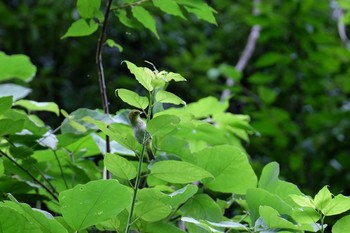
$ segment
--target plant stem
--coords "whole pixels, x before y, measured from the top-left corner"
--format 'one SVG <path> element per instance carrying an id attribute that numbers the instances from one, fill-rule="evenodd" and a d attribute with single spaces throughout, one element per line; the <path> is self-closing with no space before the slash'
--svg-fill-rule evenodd
<path id="1" fill-rule="evenodd" d="M 102 26 L 102 27 L 98 40 L 96 54 L 96 62 L 98 70 L 98 77 L 100 89 L 100 93 L 104 112 L 105 114 L 109 114 L 109 104 L 108 100 L 107 95 L 105 80 L 103 64 L 102 59 L 102 49 L 104 44 L 105 38 L 105 36 L 109 14 L 112 3 L 113 0 L 108 0 L 107 3 L 104 15 L 104 20 Z M 110 140 L 109 136 L 106 135 L 106 153 L 110 153 Z M 107 170 L 104 178 L 108 179 L 112 176 L 111 175 Z"/>
<path id="2" fill-rule="evenodd" d="M 132 218 L 134 210 L 135 204 L 136 204 L 137 192 L 138 191 L 141 179 L 142 165 L 143 160 L 146 146 L 148 137 L 148 134 L 146 133 L 145 132 L 142 145 L 141 154 L 139 157 L 138 168 L 136 179 L 134 187 L 134 191 L 131 206 L 130 211 L 129 213 L 127 225 L 125 233 L 129 233 L 130 231 L 131 226 L 133 222 L 132 223 Z M 146 123 L 149 121 L 151 116 L 153 104 L 153 95 L 154 94 L 150 93 L 150 102 L 148 110 L 147 118 Z"/>
<path id="3" fill-rule="evenodd" d="M 29 176 L 38 184 L 43 188 L 57 201 L 58 201 L 58 198 L 56 194 L 46 186 L 40 181 L 32 174 L 26 169 L 21 165 L 18 163 L 8 155 L 4 152 L 0 150 L 0 154 L 8 159 Z"/>
<path id="4" fill-rule="evenodd" d="M 55 150 L 53 151 L 57 162 L 60 169 L 60 172 L 62 177 L 65 184 L 65 187 L 68 189 L 69 188 L 65 177 L 64 174 L 61 164 L 57 155 L 57 153 Z"/>

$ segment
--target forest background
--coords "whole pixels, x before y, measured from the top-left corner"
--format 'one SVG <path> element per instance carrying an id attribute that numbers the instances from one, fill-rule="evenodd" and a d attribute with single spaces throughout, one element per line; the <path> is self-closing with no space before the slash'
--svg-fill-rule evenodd
<path id="1" fill-rule="evenodd" d="M 152 62 L 157 68 L 175 71 L 187 79 L 186 83 L 170 85 L 168 89 L 189 103 L 207 96 L 219 98 L 229 98 L 229 111 L 238 114 L 245 114 L 251 116 L 251 126 L 257 131 L 243 140 L 255 171 L 259 174 L 266 163 L 277 160 L 281 167 L 281 177 L 299 186 L 304 193 L 313 195 L 325 185 L 329 185 L 332 192 L 350 195 L 350 163 L 349 157 L 350 123 L 350 50 L 350 43 L 346 34 L 350 5 L 347 1 L 303 0 L 284 1 L 270 0 L 257 5 L 250 1 L 237 1 L 217 0 L 207 2 L 216 12 L 214 22 L 204 21 L 193 15 L 186 15 L 187 21 L 179 17 L 161 14 L 154 7 L 159 38 L 137 21 L 132 22 L 134 28 L 127 27 L 112 13 L 108 29 L 108 37 L 113 39 L 119 46 L 104 48 L 104 62 L 107 92 L 110 103 L 110 112 L 114 113 L 128 106 L 115 97 L 115 89 L 123 87 L 140 93 L 139 84 L 130 78 L 130 73 L 122 61 L 128 60 L 140 66 L 148 66 L 145 60 Z M 84 107 L 92 109 L 101 108 L 95 56 L 98 33 L 85 37 L 62 38 L 73 21 L 78 18 L 75 1 L 14 0 L 0 2 L 0 50 L 8 54 L 26 54 L 37 67 L 36 77 L 27 86 L 33 89 L 27 98 L 38 101 L 53 101 L 68 112 Z M 39 113 L 40 117 L 49 125 L 58 127 L 64 117 L 54 118 L 48 113 Z M 240 63 L 247 44 L 252 46 L 248 52 L 251 56 L 242 67 Z"/>

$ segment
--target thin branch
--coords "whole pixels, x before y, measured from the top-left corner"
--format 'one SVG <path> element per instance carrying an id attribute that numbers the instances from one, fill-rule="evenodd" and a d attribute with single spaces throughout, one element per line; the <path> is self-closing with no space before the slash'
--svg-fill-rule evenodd
<path id="1" fill-rule="evenodd" d="M 251 29 L 248 38 L 247 43 L 235 67 L 237 71 L 242 72 L 245 68 L 251 57 L 254 52 L 258 38 L 259 38 L 261 29 L 260 25 L 254 25 Z M 234 80 L 232 78 L 228 78 L 226 81 L 226 89 L 222 92 L 221 96 L 221 100 L 224 100 L 228 98 L 231 94 L 231 88 L 234 84 Z M 254 0 L 253 5 L 254 5 L 253 10 L 253 15 L 259 15 L 260 13 L 258 6 L 260 4 L 260 0 Z"/>
<path id="2" fill-rule="evenodd" d="M 53 152 L 57 162 L 60 169 L 60 172 L 65 184 L 66 189 L 69 189 L 69 186 L 68 185 L 65 177 L 64 174 L 61 163 L 60 162 L 56 151 L 54 149 Z"/>
<path id="3" fill-rule="evenodd" d="M 8 155 L 4 152 L 0 150 L 0 154 L 8 159 L 29 176 L 38 184 L 43 188 L 57 201 L 58 201 L 58 198 L 56 194 L 46 186 L 40 181 L 32 174 L 26 169 L 21 165 L 18 163 Z"/>
<path id="4" fill-rule="evenodd" d="M 104 112 L 105 114 L 109 114 L 109 103 L 108 101 L 106 88 L 104 71 L 102 57 L 102 51 L 105 39 L 106 27 L 107 29 L 107 23 L 112 3 L 113 0 L 108 0 L 107 3 L 106 10 L 105 8 L 104 20 L 100 34 L 98 40 L 96 54 L 96 62 L 98 70 L 98 77 L 100 89 L 100 93 Z M 110 149 L 110 140 L 109 136 L 106 135 L 106 151 L 108 154 L 111 150 Z M 104 170 L 104 178 L 108 180 L 111 176 L 109 172 L 105 169 Z"/>

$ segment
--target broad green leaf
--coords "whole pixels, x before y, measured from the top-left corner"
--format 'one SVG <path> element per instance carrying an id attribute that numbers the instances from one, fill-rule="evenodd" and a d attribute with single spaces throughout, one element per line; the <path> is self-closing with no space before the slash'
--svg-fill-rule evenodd
<path id="1" fill-rule="evenodd" d="M 246 200 L 248 205 L 252 223 L 255 223 L 259 216 L 259 207 L 263 205 L 272 207 L 276 210 L 281 214 L 286 214 L 290 216 L 292 215 L 292 210 L 294 209 L 279 197 L 276 195 L 272 194 L 265 190 L 258 188 L 251 188 L 253 189 L 248 189 L 246 193 Z"/>
<path id="2" fill-rule="evenodd" d="M 325 186 L 315 195 L 314 199 L 314 203 L 317 209 L 322 211 L 322 210 L 326 208 L 326 206 L 330 203 L 332 199 L 332 195 L 327 186 Z"/>
<path id="3" fill-rule="evenodd" d="M 83 185 L 78 185 L 71 189 L 61 192 L 59 196 L 59 201 L 61 208 L 62 214 L 65 220 L 73 229 L 78 231 L 102 222 L 116 215 L 131 204 L 131 194 L 127 187 L 120 184 L 115 180 L 96 180 Z"/>
<path id="4" fill-rule="evenodd" d="M 205 179 L 202 181 L 205 186 L 206 187 L 214 191 L 228 193 L 245 194 L 246 190 L 250 188 L 255 188 L 257 184 L 257 178 L 252 168 L 249 163 L 247 156 L 242 150 L 234 146 L 224 145 L 220 145 L 222 146 L 209 147 L 201 151 L 197 152 L 197 165 L 201 167 L 211 173 L 214 177 L 214 179 Z"/>
<path id="5" fill-rule="evenodd" d="M 309 224 L 316 223 L 321 218 L 321 214 L 314 209 L 309 207 L 301 207 L 297 208 L 295 208 L 294 207 L 292 216 L 298 223 L 305 224 Z"/>
<path id="6" fill-rule="evenodd" d="M 219 206 L 211 197 L 206 194 L 198 194 L 187 201 L 181 208 L 182 216 L 192 217 L 194 219 L 201 220 L 205 220 L 213 222 L 220 222 L 224 219 L 223 218 L 221 210 Z M 204 232 L 202 231 L 198 231 L 202 228 L 195 226 L 198 224 L 188 222 L 187 224 L 186 222 L 186 227 L 188 228 L 189 232 Z M 209 231 L 207 232 L 211 232 L 213 231 Z"/>
<path id="7" fill-rule="evenodd" d="M 146 90 L 151 91 L 153 90 L 153 86 L 151 84 L 152 79 L 155 79 L 155 76 L 152 71 L 150 72 L 149 73 L 149 69 L 141 67 L 138 67 L 134 64 L 128 61 L 125 61 L 126 64 L 131 73 L 134 74 L 134 75 L 136 79 Z"/>
<path id="8" fill-rule="evenodd" d="M 186 217 L 182 217 L 181 220 L 182 221 L 186 223 L 186 228 L 190 231 L 188 232 L 203 233 L 221 233 L 221 231 L 219 231 L 209 226 L 208 222 L 204 220 L 198 220 L 194 218 Z"/>
<path id="9" fill-rule="evenodd" d="M 171 206 L 166 204 L 161 201 L 157 200 L 150 200 L 146 201 L 141 201 L 136 203 L 135 208 L 135 212 L 137 216 L 144 220 L 148 222 L 153 222 L 161 220 L 167 217 L 171 212 Z"/>
<path id="10" fill-rule="evenodd" d="M 138 21 L 132 18 L 129 18 L 127 15 L 127 14 L 126 10 L 122 9 L 119 9 L 115 11 L 115 14 L 118 18 L 121 23 L 130 28 L 137 28 L 142 27 L 142 25 L 138 23 Z"/>
<path id="11" fill-rule="evenodd" d="M 344 233 L 349 231 L 350 227 L 350 215 L 346 215 L 348 216 L 345 216 L 340 219 L 333 225 L 332 229 L 332 233 Z"/>
<path id="12" fill-rule="evenodd" d="M 0 97 L 8 96 L 12 96 L 13 97 L 13 101 L 26 97 L 31 91 L 31 89 L 19 85 L 13 84 L 1 84 L 0 87 Z"/>
<path id="13" fill-rule="evenodd" d="M 186 102 L 184 101 L 180 98 L 174 94 L 173 93 L 161 90 L 157 92 L 156 97 L 156 101 L 158 102 L 165 103 L 169 103 L 177 105 L 181 104 L 186 105 Z"/>
<path id="14" fill-rule="evenodd" d="M 23 129 L 25 121 L 23 120 L 18 120 L 4 119 L 0 119 L 0 136 L 1 136 L 9 134 L 13 134 L 17 132 L 19 132 Z"/>
<path id="15" fill-rule="evenodd" d="M 26 219 L 24 216 L 17 211 L 11 208 L 4 206 L 0 206 L 0 226 L 1 232 L 12 233 L 44 233 L 39 227 L 38 225 L 34 224 Z"/>
<path id="16" fill-rule="evenodd" d="M 205 1 L 199 0 L 190 0 L 192 1 L 184 0 L 176 0 L 176 1 L 179 5 L 183 5 L 188 12 L 191 13 L 195 14 L 199 19 L 206 21 L 215 25 L 217 25 L 217 23 L 213 13 L 215 12 Z"/>
<path id="17" fill-rule="evenodd" d="M 53 150 L 56 150 L 57 148 L 58 140 L 55 134 L 50 131 L 47 132 L 47 133 L 43 135 L 44 136 L 36 141 L 42 146 L 47 147 Z"/>
<path id="18" fill-rule="evenodd" d="M 131 127 L 123 124 L 113 124 L 108 126 L 106 123 L 96 120 L 95 120 L 90 117 L 86 117 L 83 119 L 87 122 L 94 124 L 106 135 L 110 136 L 111 139 L 114 140 L 121 145 L 130 150 L 135 151 L 137 147 L 137 142 L 133 135 Z"/>
<path id="19" fill-rule="evenodd" d="M 132 11 L 133 16 L 143 25 L 148 29 L 159 39 L 159 36 L 156 29 L 156 22 L 154 18 L 151 14 L 149 14 L 151 13 L 141 6 L 134 6 L 136 7 L 132 7 L 131 11 Z"/>
<path id="20" fill-rule="evenodd" d="M 104 157 L 104 164 L 107 169 L 115 176 L 123 179 L 130 180 L 136 177 L 137 172 L 135 167 L 126 159 L 122 157 L 115 154 L 106 153 Z"/>
<path id="21" fill-rule="evenodd" d="M 165 77 L 164 77 L 167 82 L 171 82 L 169 81 L 173 80 L 177 82 L 182 81 L 186 81 L 186 79 L 184 77 L 177 73 L 170 72 L 166 74 Z"/>
<path id="22" fill-rule="evenodd" d="M 11 207 L 11 206 L 25 216 L 30 222 L 34 223 L 39 226 L 42 231 L 46 233 L 68 233 L 68 231 L 49 213 L 45 211 L 37 209 L 31 208 L 28 204 L 24 203 L 19 203 L 11 194 L 10 198 L 13 202 L 6 202 L 7 206 Z"/>
<path id="23" fill-rule="evenodd" d="M 265 86 L 261 86 L 259 87 L 258 88 L 258 92 L 260 97 L 264 103 L 268 105 L 272 103 L 276 100 L 277 94 L 275 91 L 269 88 L 263 87 Z"/>
<path id="24" fill-rule="evenodd" d="M 197 118 L 202 118 L 207 117 L 211 115 L 224 112 L 228 107 L 229 105 L 227 101 L 223 102 L 218 101 L 215 97 L 205 97 L 207 98 L 203 98 L 196 102 L 187 105 L 186 110 L 190 112 Z"/>
<path id="25" fill-rule="evenodd" d="M 279 164 L 275 162 L 271 162 L 265 166 L 262 172 L 259 180 L 258 187 L 266 190 L 272 193 L 277 195 L 289 204 L 294 206 L 294 202 L 289 195 L 293 194 L 298 195 L 302 195 L 301 191 L 299 190 L 297 186 L 293 184 L 279 179 L 279 174 L 280 170 L 279 168 Z"/>
<path id="26" fill-rule="evenodd" d="M 115 41 L 111 39 L 107 39 L 106 42 L 106 44 L 110 47 L 114 47 L 119 48 L 117 49 L 121 52 L 123 52 L 123 47 L 115 42 Z"/>
<path id="27" fill-rule="evenodd" d="M 98 25 L 95 21 L 91 20 L 89 20 L 89 24 L 85 19 L 78 19 L 78 20 L 72 23 L 68 30 L 61 38 L 62 39 L 69 37 L 78 37 L 87 36 L 92 34 L 98 29 Z"/>
<path id="28" fill-rule="evenodd" d="M 169 133 L 175 129 L 180 120 L 179 118 L 173 115 L 160 115 L 150 120 L 147 124 L 147 130 L 151 135 L 152 136 L 159 136 L 161 137 Z"/>
<path id="29" fill-rule="evenodd" d="M 30 100 L 20 100 L 15 103 L 16 106 L 20 106 L 25 108 L 30 111 L 46 111 L 55 113 L 58 117 L 59 113 L 59 109 L 57 104 L 53 102 L 38 102 Z"/>
<path id="30" fill-rule="evenodd" d="M 82 18 L 93 18 L 98 10 L 99 10 L 101 2 L 101 0 L 78 0 L 77 2 L 77 6 L 79 14 Z"/>
<path id="31" fill-rule="evenodd" d="M 12 102 L 13 97 L 11 96 L 5 96 L 0 98 L 0 115 L 7 111 L 7 110 L 11 109 L 13 100 Z"/>
<path id="32" fill-rule="evenodd" d="M 36 66 L 34 66 L 31 62 L 29 57 L 25 55 L 20 54 L 12 55 L 7 55 L 4 53 L 0 51 L 0 81 L 8 80 L 10 79 L 17 78 L 25 82 L 30 82 L 35 75 L 37 70 Z"/>
<path id="33" fill-rule="evenodd" d="M 110 149 L 112 154 L 126 155 L 130 156 L 134 156 L 136 154 L 131 150 L 126 148 L 120 144 L 113 140 L 114 141 L 110 141 Z M 98 148 L 100 153 L 104 155 L 105 153 L 106 155 L 106 144 L 105 137 L 101 137 L 100 135 L 95 134 L 91 134 L 91 136 L 93 140 L 96 144 Z M 86 145 L 83 145 L 82 148 L 89 148 L 89 144 L 91 147 L 91 142 L 85 141 Z M 93 151 L 93 149 L 88 149 L 88 151 Z"/>
<path id="34" fill-rule="evenodd" d="M 149 104 L 149 101 L 147 97 L 142 97 L 140 96 L 135 92 L 125 89 L 117 89 L 116 92 L 118 95 L 124 102 L 129 104 L 130 105 L 143 110 L 147 108 Z"/>
<path id="35" fill-rule="evenodd" d="M 182 184 L 197 181 L 209 177 L 214 177 L 210 173 L 203 169 L 195 165 L 186 162 L 178 161 L 172 160 L 174 161 L 168 160 L 170 161 L 161 161 L 154 164 L 151 169 L 151 174 L 156 177 L 171 183 L 178 183 Z"/>
<path id="36" fill-rule="evenodd" d="M 155 222 L 153 223 L 148 223 L 146 226 L 145 232 L 160 233 L 183 233 L 185 232 L 181 230 L 172 224 L 171 223 L 161 222 Z"/>
<path id="37" fill-rule="evenodd" d="M 184 203 L 195 194 L 197 193 L 198 189 L 197 185 L 189 184 L 184 187 L 175 191 L 168 195 L 171 197 L 170 202 L 170 204 L 174 207 Z"/>
<path id="38" fill-rule="evenodd" d="M 290 196 L 294 202 L 298 205 L 302 207 L 307 207 L 311 208 L 316 209 L 315 203 L 314 202 L 312 198 L 308 196 L 305 196 L 292 194 Z"/>
<path id="39" fill-rule="evenodd" d="M 152 0 L 154 5 L 155 6 L 162 10 L 164 12 L 172 15 L 182 17 L 180 18 L 186 19 L 183 14 L 180 8 L 176 2 L 172 0 Z"/>
<path id="40" fill-rule="evenodd" d="M 260 206 L 259 208 L 259 212 L 261 216 L 268 227 L 273 228 L 292 229 L 295 230 L 299 229 L 298 225 L 295 225 L 291 222 L 284 218 L 282 218 L 279 212 L 273 208 L 269 206 Z"/>
<path id="41" fill-rule="evenodd" d="M 324 215 L 326 216 L 330 216 L 340 214 L 349 210 L 350 208 L 350 198 L 341 194 L 338 195 L 328 202 L 328 204 L 321 210 Z"/>

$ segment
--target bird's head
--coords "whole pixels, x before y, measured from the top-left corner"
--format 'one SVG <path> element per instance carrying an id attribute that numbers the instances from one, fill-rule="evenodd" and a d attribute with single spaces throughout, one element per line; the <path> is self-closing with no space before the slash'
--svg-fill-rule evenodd
<path id="1" fill-rule="evenodd" d="M 140 115 L 141 113 L 142 115 L 142 112 L 138 110 L 131 110 L 128 115 L 128 117 L 131 123 L 134 124 L 136 123 Z"/>

